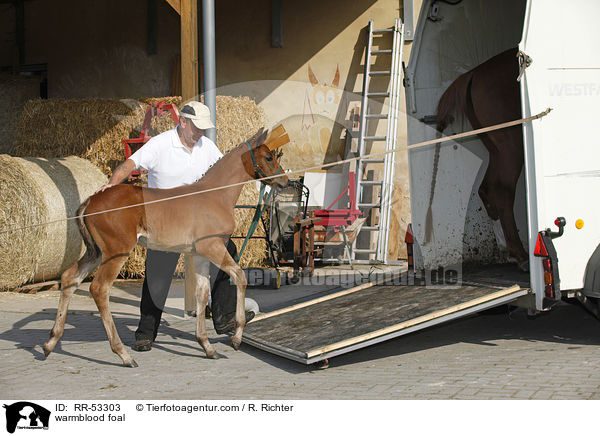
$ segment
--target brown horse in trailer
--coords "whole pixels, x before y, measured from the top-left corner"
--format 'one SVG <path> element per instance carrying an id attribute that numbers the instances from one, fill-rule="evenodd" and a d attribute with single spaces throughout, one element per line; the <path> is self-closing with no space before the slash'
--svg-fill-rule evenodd
<path id="1" fill-rule="evenodd" d="M 442 95 L 437 108 L 437 130 L 441 133 L 454 119 L 453 114 L 460 113 L 466 115 L 474 130 L 521 118 L 521 102 L 518 81 L 519 72 L 518 49 L 512 48 L 497 55 L 457 78 Z M 508 255 L 516 260 L 520 268 L 528 269 L 528 256 L 520 239 L 513 211 L 516 185 L 524 164 L 524 150 L 522 129 L 519 125 L 478 135 L 489 153 L 489 163 L 478 192 L 488 215 L 494 221 L 499 220 L 506 242 Z M 439 158 L 439 143 L 435 150 L 434 167 L 430 197 L 425 229 L 425 241 L 431 240 L 432 227 L 431 210 Z"/>
<path id="2" fill-rule="evenodd" d="M 219 357 L 207 338 L 204 314 L 209 292 L 208 260 L 232 277 L 237 287 L 236 327 L 230 342 L 236 350 L 240 346 L 245 322 L 244 304 L 246 281 L 244 273 L 227 251 L 225 245 L 235 227 L 234 209 L 245 181 L 281 174 L 278 156 L 272 150 L 288 142 L 288 136 L 280 125 L 272 131 L 268 139 L 266 131 L 261 130 L 249 140 L 239 145 L 224 156 L 196 183 L 172 189 L 153 189 L 130 185 L 118 185 L 92 195 L 80 207 L 77 213 L 79 227 L 87 250 L 79 262 L 64 272 L 61 278 L 61 294 L 55 323 L 50 333 L 50 339 L 43 346 L 46 357 L 52 352 L 63 333 L 70 298 L 81 281 L 99 265 L 98 270 L 90 286 L 90 292 L 98 307 L 113 352 L 120 356 L 125 366 L 136 367 L 137 363 L 129 355 L 119 337 L 109 307 L 109 294 L 112 283 L 140 237 L 144 237 L 149 248 L 191 254 L 200 265 L 195 271 L 196 287 L 195 291 L 197 320 L 195 336 L 209 358 Z M 287 176 L 282 175 L 264 182 L 283 186 L 287 185 Z M 226 185 L 237 185 L 206 192 L 201 192 Z"/>

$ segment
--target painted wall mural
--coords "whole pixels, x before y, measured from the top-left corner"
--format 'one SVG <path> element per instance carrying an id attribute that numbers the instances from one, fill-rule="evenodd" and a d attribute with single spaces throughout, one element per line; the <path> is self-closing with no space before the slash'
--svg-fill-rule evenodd
<path id="1" fill-rule="evenodd" d="M 281 120 L 289 134 L 292 142 L 286 152 L 293 155 L 294 167 L 309 167 L 344 159 L 344 129 L 350 127 L 347 115 L 348 101 L 347 95 L 340 87 L 340 69 L 339 64 L 331 74 L 331 81 L 320 81 L 309 64 L 306 70 L 307 82 L 295 82 L 296 84 L 303 83 L 297 91 L 303 92 L 301 99 L 293 99 L 287 102 L 291 106 L 296 105 L 296 113 Z"/>

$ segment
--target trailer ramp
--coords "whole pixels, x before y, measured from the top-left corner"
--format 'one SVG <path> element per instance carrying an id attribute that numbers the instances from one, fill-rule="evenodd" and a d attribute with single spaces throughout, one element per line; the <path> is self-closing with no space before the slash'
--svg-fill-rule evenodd
<path id="1" fill-rule="evenodd" d="M 419 330 L 513 301 L 529 293 L 529 289 L 518 286 L 496 286 L 462 282 L 462 286 L 444 287 L 405 286 L 389 286 L 370 283 L 345 290 L 313 300 L 264 314 L 260 314 L 247 325 L 244 331 L 243 342 L 266 351 L 301 363 L 310 364 Z"/>

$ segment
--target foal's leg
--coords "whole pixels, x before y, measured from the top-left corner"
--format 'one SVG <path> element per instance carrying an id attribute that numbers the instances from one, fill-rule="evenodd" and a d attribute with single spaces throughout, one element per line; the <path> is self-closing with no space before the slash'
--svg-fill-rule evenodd
<path id="1" fill-rule="evenodd" d="M 100 313 L 111 347 L 112 351 L 121 357 L 124 366 L 129 367 L 137 367 L 138 365 L 125 349 L 116 329 L 112 315 L 109 306 L 109 295 L 110 287 L 127 258 L 129 253 L 122 255 L 117 255 L 103 263 L 100 267 L 97 274 L 90 286 L 90 292 L 95 301 Z"/>
<path id="2" fill-rule="evenodd" d="M 247 283 L 244 272 L 229 254 L 222 240 L 219 239 L 210 244 L 210 247 L 204 246 L 202 251 L 203 255 L 223 271 L 230 276 L 236 285 L 237 292 L 236 297 L 235 329 L 231 340 L 233 349 L 238 350 L 242 340 L 242 335 L 245 324 L 245 294 Z M 199 253 L 199 246 L 195 249 Z"/>
<path id="3" fill-rule="evenodd" d="M 55 323 L 51 331 L 49 340 L 43 345 L 44 353 L 46 357 L 52 352 L 63 334 L 64 330 L 69 303 L 74 292 L 79 285 L 83 280 L 93 269 L 97 267 L 101 260 L 101 257 L 99 253 L 91 250 L 87 250 L 83 257 L 74 265 L 63 273 L 61 277 L 61 293 Z"/>
<path id="4" fill-rule="evenodd" d="M 186 270 L 186 274 L 191 273 L 194 275 L 195 298 L 196 304 L 196 338 L 198 342 L 204 350 L 208 358 L 217 359 L 220 357 L 213 346 L 209 341 L 206 331 L 206 321 L 205 316 L 208 299 L 208 295 L 210 290 L 209 269 L 209 264 L 208 260 L 200 256 L 194 255 L 192 261 L 192 267 Z M 186 280 L 189 278 L 186 275 Z"/>

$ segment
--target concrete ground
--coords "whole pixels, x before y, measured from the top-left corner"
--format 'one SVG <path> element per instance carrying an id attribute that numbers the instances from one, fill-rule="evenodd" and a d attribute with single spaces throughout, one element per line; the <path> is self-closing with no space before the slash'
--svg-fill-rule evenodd
<path id="1" fill-rule="evenodd" d="M 183 282 L 177 279 L 173 284 L 158 338 L 152 351 L 143 353 L 130 350 L 139 368 L 125 368 L 111 351 L 97 311 L 84 283 L 73 297 L 63 338 L 53 353 L 45 360 L 41 346 L 47 339 L 56 314 L 58 291 L 48 291 L 32 294 L 0 293 L 0 390 L 4 399 L 300 399 L 600 399 L 600 326 L 598 320 L 578 306 L 565 303 L 531 320 L 522 309 L 496 314 L 480 314 L 398 338 L 333 358 L 328 369 L 318 370 L 262 351 L 245 344 L 237 352 L 232 349 L 226 336 L 216 334 L 209 320 L 209 337 L 223 358 L 216 361 L 206 359 L 194 336 L 195 319 L 183 315 Z M 115 281 L 111 305 L 118 331 L 126 346 L 132 347 L 138 320 L 140 281 Z M 265 311 L 331 292 L 336 286 L 324 284 L 309 286 L 305 284 L 273 290 L 250 288 L 247 294 L 256 299 Z"/>

